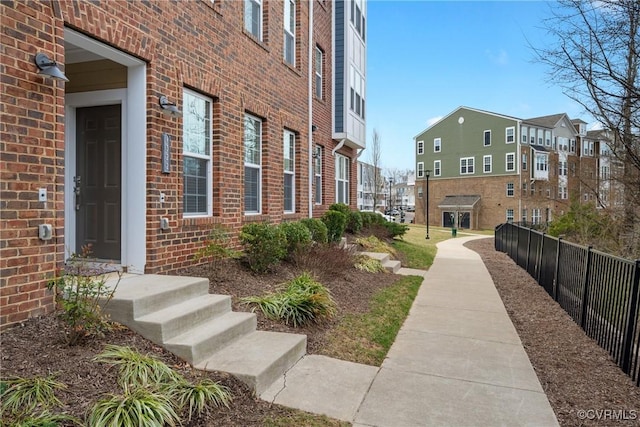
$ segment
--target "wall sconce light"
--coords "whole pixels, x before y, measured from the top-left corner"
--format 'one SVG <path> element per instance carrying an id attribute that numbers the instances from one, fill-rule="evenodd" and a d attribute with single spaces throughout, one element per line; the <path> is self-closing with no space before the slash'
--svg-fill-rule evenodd
<path id="1" fill-rule="evenodd" d="M 38 73 L 52 78 L 58 80 L 62 80 L 68 82 L 69 80 L 61 70 L 60 70 L 56 61 L 50 59 L 46 54 L 42 53 L 37 53 L 34 59 L 34 63 L 39 69 Z"/>
<path id="2" fill-rule="evenodd" d="M 313 124 L 312 125 L 311 129 L 313 133 L 314 132 L 318 129 L 317 125 Z"/>
<path id="3" fill-rule="evenodd" d="M 176 104 L 168 100 L 168 98 L 163 95 L 159 97 L 159 104 L 161 108 L 164 113 L 173 117 L 182 117 L 182 112 L 178 108 Z"/>

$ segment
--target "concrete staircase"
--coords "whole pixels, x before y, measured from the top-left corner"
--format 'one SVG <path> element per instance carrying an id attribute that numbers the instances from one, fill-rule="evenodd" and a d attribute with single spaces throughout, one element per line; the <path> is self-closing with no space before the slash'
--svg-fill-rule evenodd
<path id="1" fill-rule="evenodd" d="M 360 252 L 360 254 L 365 255 L 369 257 L 380 261 L 383 267 L 389 272 L 393 273 L 397 273 L 401 266 L 401 262 L 397 260 L 392 260 L 389 254 L 385 253 L 367 252 Z"/>
<path id="2" fill-rule="evenodd" d="M 172 352 L 198 369 L 227 372 L 237 377 L 254 389 L 258 397 L 275 381 L 283 375 L 306 354 L 306 335 L 256 331 L 256 314 L 231 311 L 231 296 L 209 294 L 209 281 L 202 278 L 157 275 L 126 275 L 121 279 L 113 299 L 108 304 L 105 311 L 116 321 L 125 325 L 148 339 Z"/>

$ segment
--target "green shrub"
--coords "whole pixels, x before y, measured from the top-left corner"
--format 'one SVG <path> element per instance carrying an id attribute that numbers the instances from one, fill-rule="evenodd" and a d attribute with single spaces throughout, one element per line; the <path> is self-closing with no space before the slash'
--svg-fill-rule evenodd
<path id="1" fill-rule="evenodd" d="M 349 232 L 353 234 L 360 232 L 363 227 L 363 219 L 361 213 L 358 211 L 350 211 L 348 215 L 346 229 Z"/>
<path id="2" fill-rule="evenodd" d="M 315 218 L 306 218 L 299 221 L 308 228 L 311 234 L 312 240 L 317 243 L 324 244 L 328 242 L 328 232 L 327 227 L 323 221 L 319 219 Z"/>
<path id="3" fill-rule="evenodd" d="M 347 220 L 347 216 L 343 213 L 339 211 L 335 210 L 328 210 L 322 215 L 322 221 L 326 224 L 328 232 L 328 242 L 339 242 L 343 236 L 346 226 Z"/>
<path id="4" fill-rule="evenodd" d="M 377 213 L 373 212 L 360 212 L 363 222 L 363 227 L 365 229 L 377 224 L 379 225 L 387 222 L 385 218 L 381 215 Z"/>
<path id="5" fill-rule="evenodd" d="M 310 273 L 306 272 L 287 283 L 285 288 L 281 292 L 259 297 L 249 297 L 241 299 L 244 303 L 257 305 L 268 318 L 284 321 L 285 324 L 297 327 L 305 324 L 311 321 L 318 322 L 322 319 L 333 317 L 337 309 L 328 289 L 314 280 Z"/>
<path id="6" fill-rule="evenodd" d="M 223 406 L 228 407 L 231 400 L 229 389 L 209 379 L 205 379 L 193 385 L 185 380 L 179 381 L 171 384 L 165 389 L 175 404 L 184 411 L 187 411 L 188 417 L 187 421 L 191 421 L 192 417 L 200 414 L 207 410 L 210 405 L 218 407 Z"/>
<path id="7" fill-rule="evenodd" d="M 329 210 L 341 212 L 347 216 L 348 216 L 350 211 L 350 207 L 346 204 L 342 203 L 335 203 L 329 206 Z"/>
<path id="8" fill-rule="evenodd" d="M 305 225 L 300 222 L 283 222 L 280 226 L 285 235 L 287 243 L 287 254 L 290 255 L 296 251 L 305 249 L 312 243 L 312 236 L 310 230 Z"/>
<path id="9" fill-rule="evenodd" d="M 399 237 L 402 238 L 406 233 L 409 229 L 408 225 L 394 222 L 386 221 L 384 224 L 384 226 L 389 232 L 391 238 Z"/>
<path id="10" fill-rule="evenodd" d="M 251 269 L 256 272 L 264 272 L 284 259 L 287 254 L 287 242 L 286 237 L 280 226 L 263 223 L 251 223 L 243 226 L 240 235 L 240 241 L 244 248 L 246 258 Z"/>
<path id="11" fill-rule="evenodd" d="M 205 242 L 204 247 L 199 249 L 194 255 L 194 261 L 199 262 L 204 259 L 208 259 L 210 268 L 215 269 L 221 260 L 229 258 L 235 258 L 239 256 L 239 252 L 235 250 L 231 247 L 231 241 L 228 230 L 224 227 L 220 225 L 216 225 L 211 231 L 208 238 Z"/>

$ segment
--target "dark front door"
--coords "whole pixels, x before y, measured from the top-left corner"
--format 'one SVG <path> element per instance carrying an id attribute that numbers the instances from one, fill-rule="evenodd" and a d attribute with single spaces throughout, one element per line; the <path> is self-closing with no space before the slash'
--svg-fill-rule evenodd
<path id="1" fill-rule="evenodd" d="M 91 258 L 117 261 L 121 260 L 121 105 L 116 105 L 81 108 L 76 110 L 77 127 L 76 132 L 76 175 L 74 179 L 75 206 L 77 216 L 76 225 L 76 252 L 81 253 L 83 247 L 87 245 L 91 247 Z"/>

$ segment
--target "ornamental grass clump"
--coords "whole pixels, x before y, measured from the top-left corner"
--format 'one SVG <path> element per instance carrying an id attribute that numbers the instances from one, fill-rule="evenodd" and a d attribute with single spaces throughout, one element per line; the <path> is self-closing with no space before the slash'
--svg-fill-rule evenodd
<path id="1" fill-rule="evenodd" d="M 190 420 L 195 416 L 199 416 L 213 407 L 228 406 L 231 399 L 230 391 L 225 387 L 208 379 L 193 384 L 161 361 L 151 356 L 143 355 L 128 347 L 110 345 L 93 360 L 111 364 L 119 367 L 118 383 L 124 391 L 122 395 L 111 394 L 97 402 L 89 413 L 89 426 L 173 426 L 180 423 L 182 419 Z"/>
<path id="2" fill-rule="evenodd" d="M 372 273 L 377 273 L 386 272 L 386 271 L 381 262 L 378 260 L 365 255 L 357 255 L 355 265 L 356 269 Z"/>
<path id="3" fill-rule="evenodd" d="M 260 297 L 249 297 L 241 299 L 245 303 L 257 306 L 263 313 L 267 317 L 274 320 L 281 320 L 286 324 L 295 327 L 302 326 L 310 322 L 319 322 L 324 319 L 332 318 L 336 312 L 336 305 L 328 289 L 314 280 L 310 273 L 306 272 L 286 283 L 286 287 L 281 292 L 270 294 Z"/>

